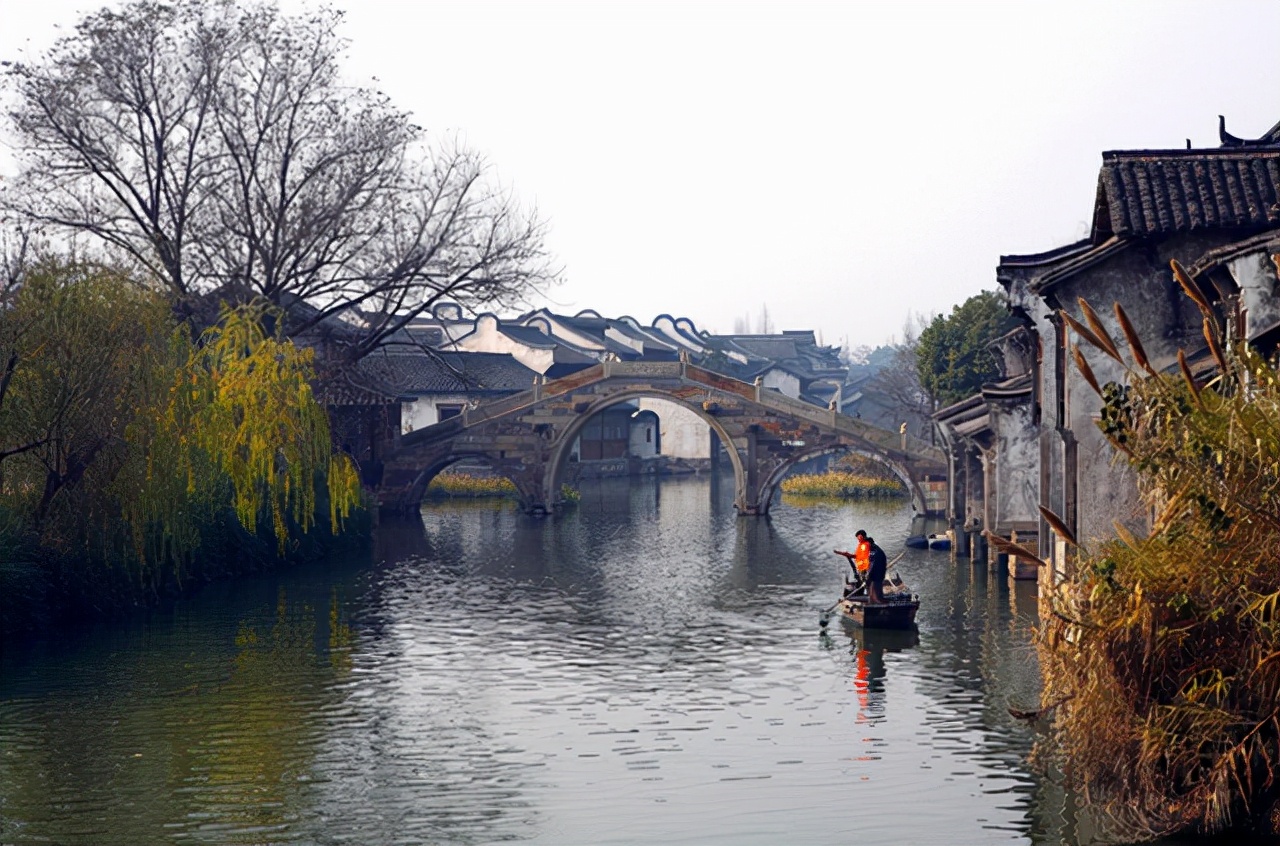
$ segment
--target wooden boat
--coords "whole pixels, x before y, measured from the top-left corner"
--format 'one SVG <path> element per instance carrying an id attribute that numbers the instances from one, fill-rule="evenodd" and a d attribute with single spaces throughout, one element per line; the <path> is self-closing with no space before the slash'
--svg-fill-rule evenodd
<path id="1" fill-rule="evenodd" d="M 900 629 L 910 629 L 915 627 L 915 617 L 919 607 L 919 600 L 913 596 L 892 599 L 886 596 L 883 603 L 874 604 L 868 602 L 866 595 L 842 599 L 836 607 L 843 617 L 865 628 Z"/>
<path id="2" fill-rule="evenodd" d="M 892 578 L 886 579 L 883 585 L 884 603 L 870 603 L 864 589 L 858 589 L 842 598 L 831 610 L 838 611 L 842 618 L 869 629 L 911 629 L 915 627 L 915 617 L 920 605 L 918 596 L 910 591 L 896 574 Z M 821 627 L 825 629 L 829 620 L 829 614 L 824 612 L 820 621 Z"/>

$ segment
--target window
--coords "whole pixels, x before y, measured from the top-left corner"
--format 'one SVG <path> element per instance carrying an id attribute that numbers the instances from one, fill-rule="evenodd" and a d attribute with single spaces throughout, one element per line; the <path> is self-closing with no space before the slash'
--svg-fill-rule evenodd
<path id="1" fill-rule="evenodd" d="M 438 416 L 438 420 L 442 422 L 448 419 L 461 415 L 463 408 L 463 404 L 440 404 L 437 408 Z"/>

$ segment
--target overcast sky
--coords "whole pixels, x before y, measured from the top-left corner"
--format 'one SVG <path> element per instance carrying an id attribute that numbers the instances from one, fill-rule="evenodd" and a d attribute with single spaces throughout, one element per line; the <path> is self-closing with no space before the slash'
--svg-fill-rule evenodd
<path id="1" fill-rule="evenodd" d="M 1038 0 L 1034 2 L 644 3 L 436 2 L 351 1 L 346 3 L 350 79 L 375 84 L 431 131 L 457 131 L 488 158 L 523 202 L 535 205 L 551 225 L 550 246 L 564 269 L 564 283 L 548 293 L 552 310 L 634 316 L 646 324 L 662 312 L 691 318 L 703 329 L 727 332 L 745 315 L 757 326 L 764 307 L 776 329 L 816 329 L 826 343 L 880 344 L 900 335 L 909 315 L 945 312 L 980 290 L 993 288 L 1000 254 L 1040 252 L 1087 236 L 1102 150 L 1217 145 L 1217 114 L 1225 114 L 1232 134 L 1255 138 L 1280 120 L 1280 0 Z M 0 0 L 0 59 L 29 58 L 98 3 L 82 0 Z"/>

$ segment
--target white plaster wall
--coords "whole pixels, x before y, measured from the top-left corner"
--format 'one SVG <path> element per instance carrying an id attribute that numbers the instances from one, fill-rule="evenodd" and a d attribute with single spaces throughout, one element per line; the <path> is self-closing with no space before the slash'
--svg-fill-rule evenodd
<path id="1" fill-rule="evenodd" d="M 1246 255 L 1231 261 L 1228 266 L 1241 290 L 1242 306 L 1247 309 L 1246 335 L 1251 335 L 1280 321 L 1280 298 L 1276 297 L 1277 278 L 1276 270 L 1266 250 Z"/>
<path id="2" fill-rule="evenodd" d="M 643 342 L 619 331 L 615 328 L 611 326 L 606 328 L 604 332 L 605 336 L 615 342 L 626 346 L 638 353 L 643 354 L 644 350 L 644 346 Z"/>
<path id="3" fill-rule="evenodd" d="M 710 457 L 710 427 L 700 416 L 683 405 L 667 400 L 652 398 L 641 398 L 638 403 L 641 409 L 653 411 L 659 416 L 661 437 L 661 454 L 674 458 L 705 459 Z"/>
<path id="4" fill-rule="evenodd" d="M 656 318 L 652 325 L 654 329 L 680 346 L 700 354 L 707 352 L 707 347 L 690 341 L 677 327 L 677 321 L 668 316 L 663 315 Z M 687 329 L 694 338 L 698 337 L 696 330 L 692 323 L 682 318 L 681 321 L 686 325 Z"/>
<path id="5" fill-rule="evenodd" d="M 497 319 L 489 315 L 482 315 L 476 322 L 475 330 L 455 343 L 452 348 L 465 351 L 509 354 L 523 365 L 540 374 L 545 374 L 554 362 L 554 351 L 550 349 L 536 349 L 520 343 L 498 331 Z"/>
<path id="6" fill-rule="evenodd" d="M 658 433 L 655 429 L 658 424 L 651 417 L 645 416 L 633 422 L 629 434 L 628 454 L 635 457 L 646 458 L 657 455 Z"/>
<path id="7" fill-rule="evenodd" d="M 447 405 L 465 405 L 468 400 L 467 394 L 457 394 L 451 395 L 444 394 L 421 398 L 412 402 L 402 403 L 401 410 L 402 434 L 406 434 L 421 428 L 440 422 L 438 406 L 442 404 Z"/>
<path id="8" fill-rule="evenodd" d="M 558 339 L 562 339 L 572 345 L 594 353 L 605 351 L 605 347 L 589 335 L 583 334 L 545 314 L 538 314 L 526 321 L 525 326 L 537 328 L 545 334 L 549 334 Z"/>
<path id="9" fill-rule="evenodd" d="M 764 374 L 763 381 L 763 387 L 776 389 L 781 393 L 789 397 L 798 399 L 800 394 L 800 380 L 795 376 L 785 371 L 777 369 L 771 369 Z"/>

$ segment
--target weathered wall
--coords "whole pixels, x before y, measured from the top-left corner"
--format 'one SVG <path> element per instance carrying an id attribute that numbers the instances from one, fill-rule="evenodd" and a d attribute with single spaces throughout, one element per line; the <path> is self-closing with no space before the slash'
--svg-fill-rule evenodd
<path id="1" fill-rule="evenodd" d="M 992 417 L 997 443 L 995 523 L 991 530 L 1007 536 L 1011 531 L 1037 531 L 1039 522 L 1039 451 L 1038 434 L 1031 421 L 1033 408 L 1028 402 L 1020 404 L 1003 404 L 992 410 Z"/>
<path id="2" fill-rule="evenodd" d="M 466 393 L 444 394 L 420 398 L 415 401 L 401 404 L 401 432 L 406 433 L 440 422 L 439 406 L 443 405 L 464 406 L 471 398 Z"/>
<path id="3" fill-rule="evenodd" d="M 1125 339 L 1112 305 L 1119 302 L 1132 323 L 1152 366 L 1158 370 L 1175 366 L 1178 348 L 1201 346 L 1201 317 L 1195 306 L 1172 277 L 1168 262 L 1174 257 L 1187 264 L 1223 239 L 1181 237 L 1156 245 L 1135 244 L 1056 286 L 1051 293 L 1054 300 L 1077 320 L 1085 320 L 1076 298 L 1086 298 L 1129 363 L 1133 362 Z M 1065 369 L 1066 423 L 1077 442 L 1075 480 L 1078 492 L 1075 532 L 1080 541 L 1088 546 L 1114 536 L 1113 522 L 1119 521 L 1138 533 L 1146 532 L 1150 517 L 1140 501 L 1136 476 L 1123 459 L 1119 459 L 1097 424 L 1102 401 L 1072 363 Z M 1080 340 L 1081 348 L 1100 384 L 1125 381 L 1124 367 Z"/>
<path id="4" fill-rule="evenodd" d="M 1280 299 L 1276 295 L 1277 278 L 1276 267 L 1271 260 L 1270 251 L 1265 249 L 1230 261 L 1228 268 L 1240 287 L 1241 305 L 1246 311 L 1246 338 L 1266 329 L 1280 321 Z"/>
<path id="5" fill-rule="evenodd" d="M 645 397 L 639 400 L 640 409 L 656 412 L 660 421 L 661 454 L 672 458 L 689 459 L 707 459 L 710 455 L 710 427 L 697 414 L 681 404 L 665 400 Z"/>
<path id="6" fill-rule="evenodd" d="M 659 454 L 658 449 L 660 443 L 659 430 L 660 423 L 657 415 L 650 410 L 642 409 L 632 420 L 629 435 L 628 455 L 640 458 L 648 458 Z"/>

